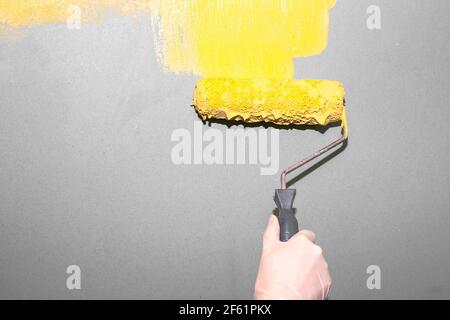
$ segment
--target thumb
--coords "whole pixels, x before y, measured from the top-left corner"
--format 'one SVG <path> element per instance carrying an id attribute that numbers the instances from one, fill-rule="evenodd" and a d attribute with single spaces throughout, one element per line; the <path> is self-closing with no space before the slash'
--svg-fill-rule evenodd
<path id="1" fill-rule="evenodd" d="M 263 238 L 263 246 L 271 245 L 279 242 L 279 237 L 280 229 L 278 220 L 276 216 L 272 214 L 269 218 L 269 219 Z"/>

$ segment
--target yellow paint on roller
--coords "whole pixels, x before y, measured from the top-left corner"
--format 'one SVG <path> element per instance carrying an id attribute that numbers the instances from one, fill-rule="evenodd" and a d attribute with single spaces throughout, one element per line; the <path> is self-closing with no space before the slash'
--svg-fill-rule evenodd
<path id="1" fill-rule="evenodd" d="M 250 123 L 267 122 L 282 125 L 325 125 L 345 119 L 344 104 L 344 87 L 340 82 L 324 80 L 281 80 L 206 78 L 198 81 L 195 91 L 193 105 L 204 120 L 211 119 L 240 120 Z"/>

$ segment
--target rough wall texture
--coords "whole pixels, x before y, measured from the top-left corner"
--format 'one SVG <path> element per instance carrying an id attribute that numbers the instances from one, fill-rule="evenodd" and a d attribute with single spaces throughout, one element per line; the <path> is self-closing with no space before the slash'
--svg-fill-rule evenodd
<path id="1" fill-rule="evenodd" d="M 0 298 L 250 298 L 256 274 L 264 225 L 273 208 L 273 189 L 278 187 L 278 175 L 262 176 L 256 165 L 175 165 L 171 159 L 173 130 L 185 128 L 194 136 L 194 123 L 199 118 L 189 105 L 197 78 L 166 74 L 155 61 L 149 20 L 117 18 L 102 24 L 86 24 L 79 30 L 69 30 L 62 24 L 29 30 L 24 37 L 13 41 L 0 40 Z M 417 0 L 375 1 L 382 7 L 382 30 L 372 32 L 366 28 L 366 10 L 374 1 L 346 0 L 337 4 L 331 15 L 329 48 L 320 56 L 296 61 L 296 78 L 336 79 L 345 83 L 348 118 L 351 134 L 347 148 L 319 167 L 300 176 L 295 186 L 298 190 L 296 202 L 301 226 L 315 231 L 329 263 L 334 282 L 331 298 L 450 298 L 448 270 L 450 265 L 449 162 L 450 151 L 449 34 L 448 15 L 450 4 L 447 0 L 421 1 Z M 311 130 L 280 130 L 280 169 L 324 144 L 337 135 L 337 127 L 322 133 Z M 66 268 L 74 263 L 82 269 L 82 289 L 70 291 L 66 287 Z M 368 265 L 379 265 L 382 272 L 381 290 L 367 290 Z M 211 127 L 224 132 L 227 127 L 213 123 Z"/>

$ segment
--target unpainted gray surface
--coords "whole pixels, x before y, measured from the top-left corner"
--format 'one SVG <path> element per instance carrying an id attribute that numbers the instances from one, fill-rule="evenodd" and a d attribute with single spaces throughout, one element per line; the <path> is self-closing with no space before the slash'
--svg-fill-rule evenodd
<path id="1" fill-rule="evenodd" d="M 65 25 L 43 26 L 26 31 L 19 40 L 0 38 L 0 298 L 233 298 L 242 299 L 251 298 L 260 254 L 261 238 L 268 216 L 274 207 L 273 194 L 278 185 L 278 175 L 262 176 L 256 165 L 173 165 L 171 133 L 179 127 L 192 131 L 198 117 L 190 106 L 196 77 L 166 73 L 155 58 L 150 20 L 115 17 L 102 24 L 83 24 L 81 30 L 68 30 Z M 337 79 L 346 85 L 350 141 L 345 150 L 296 182 L 300 227 L 314 230 L 323 249 L 333 277 L 332 299 L 450 298 L 450 199 L 449 58 L 450 48 L 449 1 L 388 0 L 344 0 L 332 10 L 329 47 L 322 55 L 296 61 L 296 78 Z M 280 130 L 280 167 L 285 166 L 313 151 L 338 135 L 338 128 L 333 128 L 323 133 L 311 130 Z M 374 32 L 366 28 L 366 9 L 373 3 L 382 8 L 382 29 Z M 74 263 L 82 269 L 82 289 L 69 291 L 66 287 L 66 268 Z M 382 290 L 368 290 L 366 268 L 370 265 L 379 265 L 382 272 Z M 227 128 L 219 124 L 211 124 L 223 132 Z"/>

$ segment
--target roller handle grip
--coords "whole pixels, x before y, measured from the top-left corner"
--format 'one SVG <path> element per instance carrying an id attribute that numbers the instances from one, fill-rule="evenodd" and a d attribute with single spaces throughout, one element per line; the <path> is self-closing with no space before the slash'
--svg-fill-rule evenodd
<path id="1" fill-rule="evenodd" d="M 296 193 L 296 189 L 275 189 L 275 195 L 274 200 L 279 210 L 278 220 L 280 227 L 280 241 L 286 242 L 299 231 L 298 222 L 295 216 L 295 209 L 293 209 L 293 204 Z"/>
<path id="2" fill-rule="evenodd" d="M 280 241 L 284 242 L 287 241 L 299 231 L 298 221 L 297 220 L 295 216 L 295 212 L 294 209 L 280 209 L 278 219 L 280 227 Z"/>

